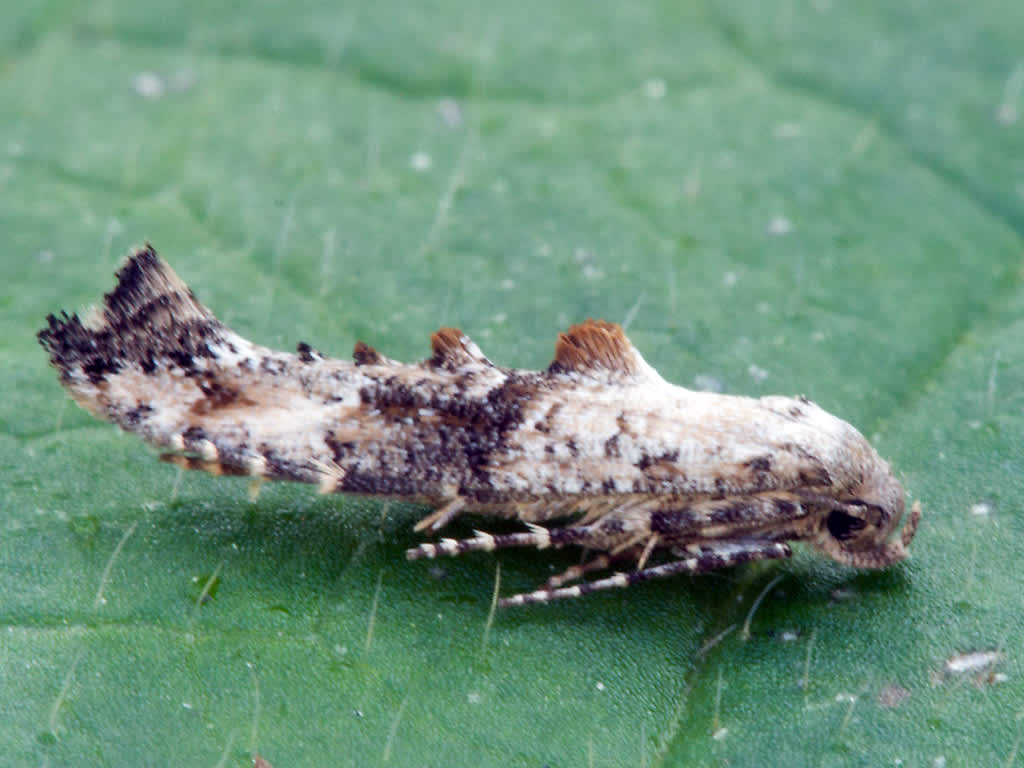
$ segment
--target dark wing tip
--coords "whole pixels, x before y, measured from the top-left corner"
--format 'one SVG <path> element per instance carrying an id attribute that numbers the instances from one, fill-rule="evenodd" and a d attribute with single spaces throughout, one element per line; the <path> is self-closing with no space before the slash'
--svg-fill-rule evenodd
<path id="1" fill-rule="evenodd" d="M 104 296 L 104 321 L 113 328 L 123 324 L 137 325 L 147 320 L 160 309 L 180 320 L 199 317 L 209 319 L 213 316 L 198 302 L 190 290 L 158 254 L 148 242 L 144 247 L 136 250 L 125 262 L 116 274 L 117 282 L 114 290 Z"/>
<path id="2" fill-rule="evenodd" d="M 90 335 L 86 330 L 77 314 L 72 314 L 62 311 L 59 315 L 49 314 L 46 319 L 47 325 L 37 332 L 37 339 L 48 355 L 52 364 L 60 370 L 63 376 L 67 370 L 67 361 L 74 356 L 72 352 L 88 343 L 87 339 Z"/>
<path id="3" fill-rule="evenodd" d="M 79 371 L 95 383 L 128 364 L 139 364 L 145 370 L 152 369 L 154 357 L 159 355 L 194 354 L 192 347 L 217 334 L 221 326 L 208 310 L 199 303 L 187 287 L 148 243 L 128 258 L 116 274 L 118 284 L 105 296 L 100 314 L 84 323 L 78 315 L 65 312 L 47 317 L 47 325 L 36 335 L 60 374 L 66 383 Z"/>

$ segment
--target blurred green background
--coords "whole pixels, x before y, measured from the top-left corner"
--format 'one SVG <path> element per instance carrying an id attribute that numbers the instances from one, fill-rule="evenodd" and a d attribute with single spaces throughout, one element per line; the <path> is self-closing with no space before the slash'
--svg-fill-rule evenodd
<path id="1" fill-rule="evenodd" d="M 257 754 L 276 766 L 1007 766 L 1024 764 L 1023 607 L 1020 564 L 1024 559 L 1024 6 L 1002 2 L 592 3 L 209 3 L 25 2 L 5 6 L 0 38 L 0 227 L 3 234 L 0 358 L 0 761 L 5 765 L 250 765 Z M 428 334 L 441 324 L 461 326 L 499 365 L 545 366 L 559 330 L 590 315 L 624 323 L 644 356 L 671 382 L 746 394 L 805 394 L 862 429 L 926 510 L 911 561 L 881 573 L 856 573 L 802 550 L 794 559 L 655 584 L 487 617 L 499 565 L 502 593 L 527 590 L 577 559 L 577 552 L 476 555 L 434 564 L 404 561 L 422 507 L 316 495 L 314 488 L 271 484 L 251 503 L 245 481 L 177 474 L 137 441 L 79 411 L 64 395 L 33 336 L 47 313 L 98 302 L 122 257 L 148 238 L 222 320 L 257 342 L 290 350 L 299 338 L 342 358 L 358 338 L 402 361 L 426 357 Z M 947 662 L 965 652 L 993 652 L 997 663 L 958 673 Z M 761 593 L 748 638 L 739 631 Z"/>

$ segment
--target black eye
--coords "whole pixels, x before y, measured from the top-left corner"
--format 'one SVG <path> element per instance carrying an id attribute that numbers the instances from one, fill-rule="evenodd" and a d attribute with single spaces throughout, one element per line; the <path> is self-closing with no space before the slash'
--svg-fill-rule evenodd
<path id="1" fill-rule="evenodd" d="M 844 541 L 850 539 L 865 527 L 865 521 L 841 511 L 835 510 L 830 513 L 827 519 L 826 524 L 830 534 L 836 539 L 840 541 Z"/>

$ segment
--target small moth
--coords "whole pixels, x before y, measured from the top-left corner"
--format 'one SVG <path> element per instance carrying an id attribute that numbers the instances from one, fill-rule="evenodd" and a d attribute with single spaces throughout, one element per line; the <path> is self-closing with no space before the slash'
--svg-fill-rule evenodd
<path id="1" fill-rule="evenodd" d="M 316 484 L 322 493 L 348 493 L 401 499 L 437 507 L 415 527 L 433 533 L 463 512 L 519 520 L 526 530 L 425 543 L 407 552 L 409 560 L 516 547 L 580 547 L 590 556 L 532 592 L 504 598 L 501 605 L 536 603 L 634 584 L 653 578 L 791 556 L 791 541 L 805 542 L 844 565 L 880 569 L 904 558 L 922 513 L 916 502 L 902 525 L 905 491 L 886 463 L 855 428 L 802 397 L 744 397 L 692 391 L 666 382 L 647 364 L 616 323 L 588 320 L 559 335 L 552 363 L 543 372 L 497 367 L 459 329 L 443 328 L 431 335 L 432 356 L 417 364 L 399 364 L 360 342 L 350 362 L 330 358 L 301 342 L 295 355 L 254 345 L 220 323 L 148 245 L 133 254 L 117 274 L 118 284 L 89 322 L 72 315 L 50 316 L 39 337 L 68 392 L 81 406 L 165 451 L 160 458 L 184 468 Z"/>

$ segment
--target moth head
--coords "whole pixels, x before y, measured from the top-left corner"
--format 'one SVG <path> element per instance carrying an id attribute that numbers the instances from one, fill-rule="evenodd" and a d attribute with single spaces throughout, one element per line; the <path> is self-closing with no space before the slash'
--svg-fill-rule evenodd
<path id="1" fill-rule="evenodd" d="M 921 514 L 919 502 L 914 504 L 897 537 L 890 540 L 900 526 L 905 510 L 903 487 L 885 465 L 854 488 L 848 496 L 830 503 L 824 511 L 819 528 L 813 542 L 817 548 L 843 564 L 861 568 L 884 568 L 907 557 L 907 548 L 916 531 Z"/>

